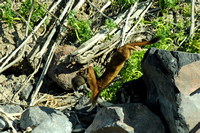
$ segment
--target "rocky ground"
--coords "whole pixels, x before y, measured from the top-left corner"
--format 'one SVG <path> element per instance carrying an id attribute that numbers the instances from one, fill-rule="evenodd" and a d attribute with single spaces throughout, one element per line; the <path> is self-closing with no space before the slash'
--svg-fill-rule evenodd
<path id="1" fill-rule="evenodd" d="M 199 104 L 200 73 L 198 68 L 200 60 L 200 54 L 188 54 L 181 52 L 166 51 L 152 48 L 148 50 L 142 62 L 144 74 L 141 78 L 123 84 L 122 91 L 119 92 L 116 104 L 112 105 L 101 99 L 101 104 L 95 107 L 92 111 L 88 112 L 90 105 L 85 104 L 89 101 L 87 86 L 84 79 L 76 78 L 78 72 L 90 64 L 103 67 L 110 60 L 110 56 L 117 45 L 113 43 L 119 41 L 124 21 L 123 14 L 126 10 L 115 6 L 109 5 L 109 1 L 105 0 L 104 1 L 92 0 L 93 5 L 88 1 L 62 1 L 52 12 L 55 16 L 49 15 L 48 21 L 46 27 L 40 27 L 28 41 L 24 51 L 23 47 L 9 60 L 9 64 L 22 54 L 22 58 L 2 72 L 3 67 L 0 67 L 0 132 L 4 133 L 17 132 L 29 132 L 38 133 L 42 132 L 53 133 L 80 132 L 134 132 L 139 133 L 148 132 L 153 133 L 157 132 L 162 133 L 190 132 L 192 133 L 200 131 L 200 120 L 199 116 L 200 110 Z M 25 39 L 25 33 L 26 25 L 20 21 L 15 22 L 13 28 L 9 28 L 8 24 L 4 21 L 0 21 L 0 64 L 3 65 L 6 60 L 12 54 L 15 49 L 19 48 Z M 61 21 L 62 24 L 55 28 L 56 30 L 52 38 L 49 38 L 57 19 L 64 10 L 66 4 L 70 5 L 66 15 L 72 9 L 77 10 L 76 18 L 80 20 L 92 20 L 91 27 L 93 34 L 94 40 L 91 39 L 81 45 L 77 39 L 71 35 L 74 31 L 70 25 L 66 22 Z M 154 28 L 140 25 L 137 29 L 136 33 L 128 37 L 126 43 L 131 42 L 132 37 L 139 41 L 144 40 L 148 40 L 153 36 L 142 31 L 151 31 L 153 35 L 155 32 Z M 113 18 L 114 20 L 119 19 L 118 28 L 114 29 L 114 34 L 112 39 L 105 41 L 107 36 L 110 31 L 105 31 L 105 17 Z M 137 19 L 149 4 L 144 2 L 139 4 L 136 14 L 131 16 L 132 20 Z M 13 4 L 13 10 L 18 11 L 22 1 L 15 1 Z M 57 2 L 50 0 L 49 1 L 37 0 L 41 3 L 47 2 L 49 8 Z M 41 52 L 47 39 L 51 42 L 46 46 L 44 54 Z M 150 10 L 158 9 L 155 3 L 151 6 Z M 96 8 L 101 9 L 106 17 L 98 12 Z M 84 50 L 87 45 L 91 47 Z M 54 58 L 50 58 L 53 52 Z M 103 108 L 102 104 L 108 106 Z M 105 7 L 104 11 L 101 7 Z M 130 21 L 130 25 L 134 23 Z M 128 29 L 132 27 L 127 26 Z M 109 45 L 109 48 L 105 47 Z"/>

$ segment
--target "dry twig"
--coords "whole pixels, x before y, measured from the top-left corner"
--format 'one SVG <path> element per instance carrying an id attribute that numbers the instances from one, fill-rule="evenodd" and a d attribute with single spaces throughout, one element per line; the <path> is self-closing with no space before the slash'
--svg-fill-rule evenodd
<path id="1" fill-rule="evenodd" d="M 131 5 L 131 7 L 126 19 L 126 22 L 123 29 L 122 39 L 120 47 L 124 45 L 125 41 L 125 35 L 127 30 L 127 26 L 129 21 L 130 16 L 134 13 L 133 12 L 135 9 L 137 5 L 137 3 L 136 1 L 133 7 Z"/>
<path id="2" fill-rule="evenodd" d="M 99 10 L 102 12 L 109 6 L 110 6 L 112 2 L 111 1 L 107 1 L 107 3 Z"/>
<path id="3" fill-rule="evenodd" d="M 153 1 L 151 1 L 147 7 L 143 12 L 140 17 L 138 21 L 134 26 L 134 27 L 131 28 L 131 29 L 126 36 L 125 41 L 126 41 L 128 37 L 132 34 L 133 31 L 137 26 L 140 22 L 144 16 L 145 14 L 153 3 Z"/>
<path id="4" fill-rule="evenodd" d="M 191 21 L 190 32 L 189 37 L 191 38 L 194 31 L 195 24 L 194 13 L 195 0 L 191 0 Z"/>
<path id="5" fill-rule="evenodd" d="M 26 31 L 25 36 L 26 38 L 28 36 L 28 32 L 30 25 L 29 25 L 31 18 L 34 8 L 35 0 L 32 0 L 32 4 L 31 9 L 29 15 L 27 23 L 28 21 L 28 23 L 26 27 Z M 26 45 L 25 44 L 25 46 L 26 46 Z"/>
<path id="6" fill-rule="evenodd" d="M 89 0 L 87 0 L 89 4 L 93 6 L 98 12 L 106 18 L 112 20 L 113 20 L 113 19 L 104 14 L 101 10 L 100 10 Z"/>
<path id="7" fill-rule="evenodd" d="M 70 0 L 66 6 L 63 12 L 60 16 L 53 28 L 47 39 L 45 43 L 40 51 L 40 53 L 39 51 L 36 55 L 36 58 L 41 58 L 47 50 L 48 44 L 49 46 L 51 39 L 52 41 L 52 38 L 54 35 L 56 31 L 57 26 L 61 25 L 60 24 L 61 19 L 62 20 L 64 16 L 67 12 L 67 10 L 68 12 L 70 8 L 71 9 L 72 4 L 73 6 L 74 1 L 72 0 Z"/>
<path id="8" fill-rule="evenodd" d="M 56 44 L 54 44 L 51 49 L 50 53 L 45 64 L 44 68 L 37 84 L 34 92 L 33 93 L 32 97 L 31 98 L 30 106 L 36 105 L 35 104 L 35 99 L 43 83 L 44 76 L 46 75 L 48 69 L 50 64 L 53 57 L 54 52 L 56 48 Z"/>

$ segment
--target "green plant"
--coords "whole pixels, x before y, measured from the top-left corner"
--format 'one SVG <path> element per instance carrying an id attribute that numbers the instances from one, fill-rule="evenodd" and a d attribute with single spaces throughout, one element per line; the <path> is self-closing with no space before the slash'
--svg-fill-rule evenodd
<path id="1" fill-rule="evenodd" d="M 106 25 L 108 29 L 113 29 L 117 27 L 117 25 L 114 21 L 110 19 L 106 19 L 105 21 L 105 25 Z"/>
<path id="2" fill-rule="evenodd" d="M 187 52 L 197 53 L 200 53 L 200 31 L 198 31 L 192 39 L 189 44 L 189 50 L 188 48 Z"/>
<path id="3" fill-rule="evenodd" d="M 144 51 L 139 52 L 135 51 L 133 53 L 129 59 L 128 63 L 127 61 L 127 66 L 122 69 L 120 73 L 122 77 L 123 81 L 124 82 L 128 82 L 128 81 L 136 79 L 142 76 L 143 74 L 141 66 L 141 62 L 146 51 L 142 50 Z"/>
<path id="4" fill-rule="evenodd" d="M 193 53 L 199 53 L 200 51 L 200 31 L 198 30 L 194 31 L 194 36 L 193 34 L 192 38 L 187 38 L 181 46 L 180 45 L 181 40 L 182 42 L 184 36 L 182 35 L 185 34 L 189 34 L 189 28 L 191 24 L 190 18 L 191 16 L 191 4 L 189 3 L 183 3 L 183 4 L 179 6 L 181 7 L 179 11 L 182 15 L 185 18 L 182 21 L 177 24 L 177 25 L 182 28 L 179 29 L 181 29 L 181 33 L 177 34 L 177 36 L 181 36 L 178 39 L 178 46 L 179 46 L 178 50 L 181 51 Z M 198 21 L 200 17 L 199 16 L 198 14 L 196 20 Z"/>
<path id="5" fill-rule="evenodd" d="M 114 21 L 110 19 L 106 19 L 105 22 L 106 27 L 111 30 L 117 27 L 117 25 Z M 115 35 L 114 34 L 110 35 L 111 34 L 107 34 L 107 36 L 105 40 L 107 41 L 112 39 L 111 38 Z"/>
<path id="6" fill-rule="evenodd" d="M 75 18 L 75 12 L 73 11 L 71 11 L 68 16 L 68 18 L 67 18 L 69 23 L 73 28 L 75 30 L 75 34 L 80 43 L 82 43 L 88 40 L 92 37 L 93 34 L 90 28 L 91 21 L 89 19 L 88 21 L 78 20 Z"/>
<path id="7" fill-rule="evenodd" d="M 12 26 L 15 20 L 21 20 L 15 16 L 17 15 L 12 11 L 11 6 L 11 1 L 10 0 L 6 0 L 6 3 L 4 5 L 0 5 L 1 10 L 0 11 L 0 16 L 1 18 L 0 19 L 5 20 L 8 24 L 10 29 L 11 27 L 12 29 Z"/>
<path id="8" fill-rule="evenodd" d="M 116 98 L 116 94 L 119 90 L 120 91 L 122 84 L 122 82 L 120 81 L 116 81 L 114 84 L 114 85 L 108 87 L 103 90 L 100 94 L 100 96 L 104 97 L 104 99 L 111 102 L 115 102 L 117 97 Z"/>
<path id="9" fill-rule="evenodd" d="M 187 34 L 187 30 L 186 30 L 190 23 L 189 21 L 185 21 L 184 19 L 178 19 L 180 20 L 176 23 L 173 22 L 173 19 L 170 18 L 169 15 L 164 13 L 164 16 L 158 18 L 153 21 L 152 22 L 148 21 L 148 24 L 152 23 L 155 28 L 156 33 L 155 36 L 162 36 L 162 40 L 158 43 L 152 44 L 154 45 L 148 45 L 144 47 L 146 48 L 155 47 L 157 48 L 169 50 L 176 49 L 179 45 L 181 41 L 183 41 Z M 145 22 L 146 24 L 146 21 Z"/>
<path id="10" fill-rule="evenodd" d="M 189 40 L 188 38 L 186 41 L 187 42 L 183 44 L 178 50 L 192 53 L 200 53 L 200 31 L 198 31 L 192 36 L 194 37 Z"/>
<path id="11" fill-rule="evenodd" d="M 37 2 L 36 0 L 34 4 L 34 9 L 31 17 L 30 26 L 33 27 L 45 16 L 46 12 L 44 8 L 47 8 L 47 4 L 45 3 L 44 3 L 42 8 Z M 22 16 L 26 19 L 28 18 L 32 5 L 32 0 L 25 0 L 24 4 L 23 2 L 19 11 Z"/>
<path id="12" fill-rule="evenodd" d="M 101 72 L 101 67 L 95 67 L 93 68 L 98 78 L 102 75 Z"/>
<path id="13" fill-rule="evenodd" d="M 10 28 L 12 28 L 12 26 L 14 22 L 14 21 L 18 20 L 22 20 L 22 19 L 17 17 L 16 13 L 13 10 L 12 12 L 11 6 L 11 2 L 10 0 L 6 0 L 6 3 L 4 5 L 0 5 L 0 8 L 3 10 L 0 10 L 0 15 L 2 20 L 4 20 L 8 23 Z M 36 24 L 44 17 L 46 12 L 45 11 L 37 2 L 37 0 L 34 5 L 34 8 L 33 13 L 31 17 L 30 26 L 32 27 Z M 32 5 L 32 0 L 25 0 L 22 4 L 20 8 L 19 13 L 26 19 L 27 19 Z M 46 3 L 45 3 L 43 5 L 46 9 L 47 5 Z"/>
<path id="14" fill-rule="evenodd" d="M 191 17 L 191 4 L 187 3 L 186 2 L 183 6 L 182 4 L 181 10 L 183 11 L 182 14 L 184 17 Z"/>
<path id="15" fill-rule="evenodd" d="M 174 9 L 178 7 L 177 5 L 176 7 L 178 0 L 159 0 L 159 6 L 163 12 L 164 8 L 165 9 L 169 7 L 170 8 Z"/>

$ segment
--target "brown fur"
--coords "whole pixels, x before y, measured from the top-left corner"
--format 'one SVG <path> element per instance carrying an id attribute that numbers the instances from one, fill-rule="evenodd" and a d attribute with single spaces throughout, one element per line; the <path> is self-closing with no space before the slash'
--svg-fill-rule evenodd
<path id="1" fill-rule="evenodd" d="M 124 63 L 128 60 L 132 53 L 131 51 L 133 50 L 137 50 L 139 48 L 136 46 L 143 46 L 157 42 L 160 38 L 161 37 L 156 37 L 158 38 L 155 38 L 150 41 L 138 42 L 127 44 L 119 48 L 116 53 L 115 53 L 111 59 L 111 60 L 107 65 L 106 70 L 103 74 L 99 79 L 96 78 L 95 73 L 92 66 L 88 67 L 87 72 L 87 80 L 89 85 L 92 92 L 91 100 L 92 106 L 94 106 L 98 97 L 99 93 L 109 85 L 112 81 L 119 73 L 124 65 Z"/>

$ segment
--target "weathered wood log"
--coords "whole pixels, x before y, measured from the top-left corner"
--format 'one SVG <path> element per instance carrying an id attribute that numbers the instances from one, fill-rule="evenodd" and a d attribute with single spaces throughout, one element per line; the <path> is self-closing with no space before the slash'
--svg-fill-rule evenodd
<path id="1" fill-rule="evenodd" d="M 90 39 L 84 43 L 75 51 L 68 57 L 66 57 L 65 61 L 68 62 L 68 61 L 73 62 L 77 62 L 81 64 L 85 64 L 89 62 L 93 59 L 99 56 L 102 56 L 102 54 L 106 54 L 115 49 L 120 41 L 122 34 L 123 28 L 125 24 L 126 21 L 125 21 L 130 9 L 124 12 L 125 13 L 120 14 L 114 22 L 118 24 L 118 28 L 116 28 L 111 31 L 108 29 L 104 29 L 95 35 Z M 131 14 L 127 26 L 125 33 L 129 31 L 133 26 L 134 24 L 134 20 L 140 17 L 140 15 L 144 12 L 151 2 L 143 2 L 138 4 L 136 11 Z M 114 34 L 114 37 L 110 40 L 104 43 L 101 43 L 101 41 L 104 41 L 108 35 L 109 33 L 110 35 Z"/>

